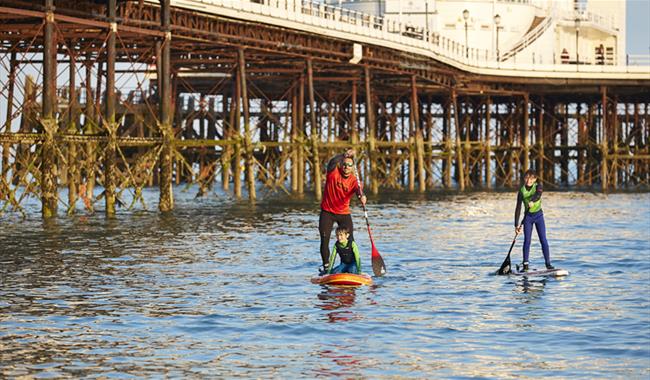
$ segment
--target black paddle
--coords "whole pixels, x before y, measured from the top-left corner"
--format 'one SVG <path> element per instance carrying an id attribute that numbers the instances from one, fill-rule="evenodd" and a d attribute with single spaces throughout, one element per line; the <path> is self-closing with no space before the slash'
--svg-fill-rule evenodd
<path id="1" fill-rule="evenodd" d="M 501 266 L 497 272 L 497 275 L 503 275 L 510 274 L 511 272 L 511 263 L 510 256 L 513 248 L 516 242 L 516 239 L 519 233 L 519 227 L 516 231 L 516 232 L 509 250 L 506 257 Z"/>

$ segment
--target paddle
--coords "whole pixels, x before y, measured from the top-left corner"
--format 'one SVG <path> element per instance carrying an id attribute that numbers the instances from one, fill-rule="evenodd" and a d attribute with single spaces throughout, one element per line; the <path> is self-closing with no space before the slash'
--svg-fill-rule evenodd
<path id="1" fill-rule="evenodd" d="M 386 273 L 386 268 L 383 259 L 376 248 L 374 243 L 368 218 L 367 210 L 364 204 L 362 204 L 363 209 L 369 237 L 371 244 L 372 249 L 371 254 L 371 261 L 374 275 L 379 277 Z M 358 173 L 356 166 L 353 166 L 354 170 L 354 174 L 357 180 L 358 185 L 359 189 L 359 197 L 363 196 L 363 193 Z"/>
<path id="2" fill-rule="evenodd" d="M 519 233 L 517 229 L 511 245 L 506 257 L 501 266 L 497 272 L 497 275 L 505 275 L 511 273 L 511 263 L 510 256 L 513 248 L 516 242 L 516 239 Z"/>

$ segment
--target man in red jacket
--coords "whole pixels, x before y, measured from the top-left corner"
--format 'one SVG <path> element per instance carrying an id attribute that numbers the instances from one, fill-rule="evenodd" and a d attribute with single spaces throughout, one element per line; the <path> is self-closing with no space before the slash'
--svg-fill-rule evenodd
<path id="1" fill-rule="evenodd" d="M 320 269 L 321 274 L 326 273 L 328 270 L 330 252 L 329 245 L 330 238 L 334 223 L 335 221 L 339 227 L 343 226 L 347 228 L 350 234 L 349 239 L 353 242 L 353 225 L 349 207 L 351 197 L 355 194 L 360 198 L 361 203 L 365 206 L 366 202 L 366 197 L 361 193 L 361 189 L 354 173 L 354 163 L 353 159 L 356 152 L 352 149 L 348 149 L 345 153 L 333 157 L 328 163 L 326 180 L 321 207 L 321 211 L 319 221 L 320 245 L 320 252 L 323 265 Z"/>

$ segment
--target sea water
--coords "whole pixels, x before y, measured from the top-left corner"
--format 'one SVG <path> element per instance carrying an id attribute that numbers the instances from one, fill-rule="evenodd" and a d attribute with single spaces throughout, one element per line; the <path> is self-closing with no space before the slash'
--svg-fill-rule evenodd
<path id="1" fill-rule="evenodd" d="M 452 378 L 506 378 L 646 379 L 650 377 L 650 194 L 544 193 L 543 206 L 553 264 L 570 272 L 565 278 L 524 278 L 493 275 L 503 261 L 514 236 L 515 193 L 421 194 L 390 193 L 369 199 L 368 214 L 375 243 L 389 270 L 370 287 L 330 288 L 309 283 L 320 264 L 317 201 L 307 195 L 303 200 L 269 193 L 253 205 L 218 192 L 196 200 L 193 193 L 177 187 L 175 211 L 159 214 L 155 189 L 145 194 L 149 210 L 118 210 L 117 218 L 107 219 L 100 211 L 42 221 L 35 205 L 25 219 L 15 214 L 0 215 L 0 377 L 73 378 L 209 377 L 220 378 Z M 361 209 L 353 200 L 352 211 L 364 271 L 371 272 L 369 239 Z M 537 237 L 533 234 L 531 266 L 542 267 L 544 263 Z M 512 253 L 512 264 L 521 262 L 521 235 Z"/>

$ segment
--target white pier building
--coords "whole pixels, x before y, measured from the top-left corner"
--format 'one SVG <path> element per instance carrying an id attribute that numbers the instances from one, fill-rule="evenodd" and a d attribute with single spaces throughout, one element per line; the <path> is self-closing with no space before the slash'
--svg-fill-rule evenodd
<path id="1" fill-rule="evenodd" d="M 464 46 L 467 56 L 509 62 L 544 64 L 623 65 L 627 63 L 625 51 L 626 17 L 626 2 L 621 0 L 326 0 L 327 4 L 338 6 L 364 13 L 397 21 L 414 34 L 430 32 L 458 42 Z"/>

